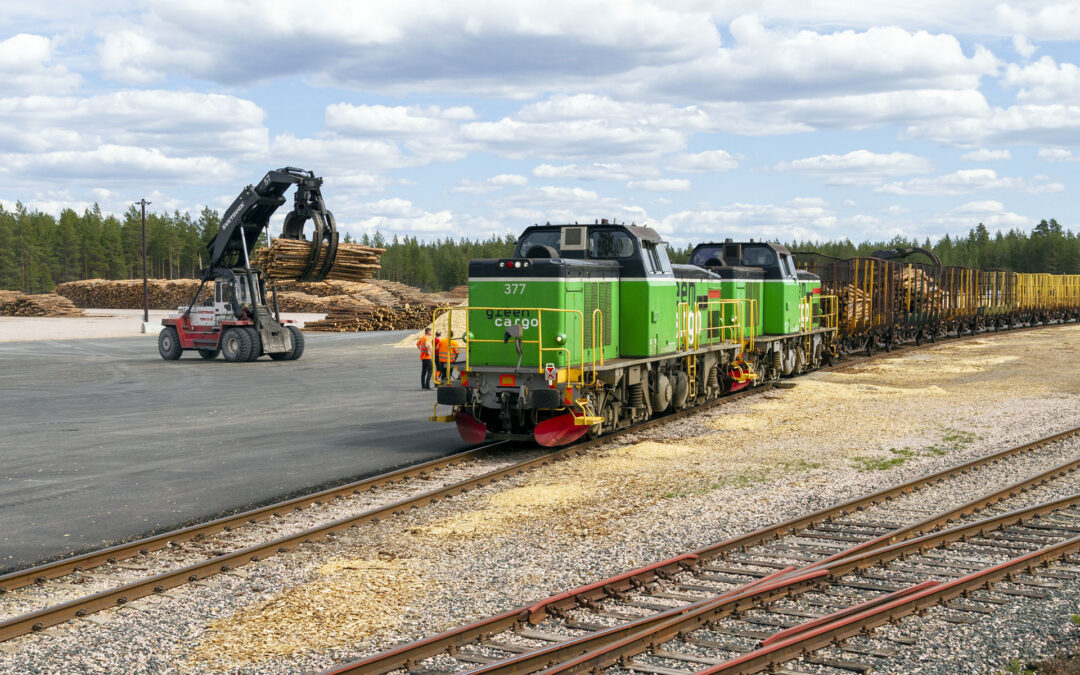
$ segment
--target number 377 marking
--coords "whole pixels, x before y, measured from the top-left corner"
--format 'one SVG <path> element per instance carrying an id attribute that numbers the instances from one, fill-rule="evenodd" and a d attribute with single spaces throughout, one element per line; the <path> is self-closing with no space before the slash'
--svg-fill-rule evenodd
<path id="1" fill-rule="evenodd" d="M 505 290 L 504 294 L 524 294 L 526 283 L 505 283 Z"/>

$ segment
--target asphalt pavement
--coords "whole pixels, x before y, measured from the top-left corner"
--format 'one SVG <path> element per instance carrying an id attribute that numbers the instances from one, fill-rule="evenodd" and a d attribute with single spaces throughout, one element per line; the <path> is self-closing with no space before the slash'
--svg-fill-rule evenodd
<path id="1" fill-rule="evenodd" d="M 179 361 L 165 362 L 158 356 L 155 337 L 0 343 L 0 572 L 174 528 L 465 449 L 453 426 L 429 422 L 435 392 L 420 390 L 417 351 L 391 347 L 408 332 L 306 335 L 308 347 L 299 361 L 273 361 L 265 357 L 251 363 L 208 362 L 187 351 Z"/>

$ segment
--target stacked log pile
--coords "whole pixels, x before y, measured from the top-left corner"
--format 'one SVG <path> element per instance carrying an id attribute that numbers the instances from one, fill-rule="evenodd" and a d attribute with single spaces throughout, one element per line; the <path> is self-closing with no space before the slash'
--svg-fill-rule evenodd
<path id="1" fill-rule="evenodd" d="M 253 260 L 271 279 L 286 280 L 296 280 L 308 264 L 311 255 L 312 243 L 304 240 L 280 239 L 271 239 L 269 249 L 256 249 Z M 345 281 L 361 281 L 372 278 L 381 268 L 379 258 L 386 250 L 352 243 L 339 243 L 337 250 L 337 254 L 326 278 L 330 280 Z M 323 246 L 317 259 L 314 269 L 321 269 L 328 248 Z"/>
<path id="2" fill-rule="evenodd" d="M 80 316 L 84 313 L 78 308 L 67 298 L 54 294 L 26 294 L 16 291 L 8 291 L 0 290 L 0 316 L 37 317 L 57 317 Z"/>
<path id="3" fill-rule="evenodd" d="M 838 293 L 839 309 L 839 321 L 844 322 L 866 322 L 870 320 L 870 314 L 873 306 L 871 294 L 851 284 L 842 287 Z"/>
<path id="4" fill-rule="evenodd" d="M 907 312 L 922 312 L 931 311 L 936 308 L 941 308 L 943 293 L 937 285 L 930 274 L 919 268 L 902 267 L 895 276 L 896 299 L 901 310 Z"/>
<path id="5" fill-rule="evenodd" d="M 457 304 L 454 300 L 438 294 L 427 294 L 413 287 L 396 282 L 372 279 L 367 281 L 278 282 L 278 305 L 281 311 L 328 314 L 324 320 L 306 323 L 304 330 L 343 331 L 419 329 L 429 324 L 435 307 Z M 142 280 L 109 281 L 97 279 L 65 283 L 57 287 L 57 292 L 74 302 L 73 306 L 118 309 L 142 309 Z M 149 280 L 150 308 L 172 310 L 189 303 L 199 284 L 198 280 Z M 199 303 L 212 298 L 213 284 L 209 281 L 200 295 Z M 268 303 L 273 300 L 268 292 Z"/>
<path id="6" fill-rule="evenodd" d="M 304 331 L 345 332 L 384 330 L 415 330 L 428 325 L 431 320 L 433 308 L 426 304 L 405 304 L 395 307 L 378 306 L 351 298 L 344 300 L 334 300 L 324 320 L 304 323 Z"/>
<path id="7" fill-rule="evenodd" d="M 69 299 L 75 306 L 85 308 L 120 309 L 141 309 L 143 305 L 143 287 L 142 280 L 112 280 L 92 279 L 88 280 L 61 283 L 56 288 L 54 292 Z M 193 279 L 178 279 L 176 280 L 149 280 L 148 285 L 149 305 L 150 309 L 163 309 L 174 310 L 178 307 L 188 305 L 200 282 Z M 208 282 L 201 292 L 197 303 L 212 299 L 213 284 Z"/>

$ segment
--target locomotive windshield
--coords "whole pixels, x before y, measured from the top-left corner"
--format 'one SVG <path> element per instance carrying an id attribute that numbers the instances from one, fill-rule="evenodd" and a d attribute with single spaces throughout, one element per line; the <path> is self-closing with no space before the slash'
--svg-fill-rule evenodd
<path id="1" fill-rule="evenodd" d="M 591 229 L 588 235 L 587 244 L 587 258 L 601 260 L 626 259 L 635 256 L 634 238 L 625 231 L 609 229 Z M 518 242 L 517 255 L 521 257 L 559 257 L 563 255 L 560 245 L 561 229 L 537 229 L 526 234 Z"/>
<path id="2" fill-rule="evenodd" d="M 598 230 L 590 233 L 588 248 L 589 257 L 599 259 L 609 259 L 628 258 L 634 255 L 634 246 L 631 238 L 626 232 L 615 230 Z"/>
<path id="3" fill-rule="evenodd" d="M 533 230 L 519 240 L 517 255 L 520 257 L 548 257 L 545 255 L 537 255 L 537 251 L 532 250 L 536 248 L 543 249 L 549 246 L 556 254 L 560 254 L 560 229 L 554 229 L 552 230 Z"/>

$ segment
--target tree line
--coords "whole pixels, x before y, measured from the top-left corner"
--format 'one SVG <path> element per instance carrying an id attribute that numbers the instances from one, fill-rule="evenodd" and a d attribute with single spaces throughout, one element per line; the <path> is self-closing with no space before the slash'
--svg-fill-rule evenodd
<path id="1" fill-rule="evenodd" d="M 65 208 L 58 218 L 17 203 L 13 211 L 0 207 L 0 289 L 37 293 L 51 292 L 58 283 L 89 278 L 126 279 L 142 277 L 142 228 L 140 211 L 133 206 L 121 217 L 103 215 L 97 204 L 80 213 Z M 882 248 L 921 247 L 934 251 L 945 265 L 1004 269 L 1019 272 L 1040 272 L 1080 274 L 1080 236 L 1062 227 L 1055 219 L 1041 220 L 1029 233 L 1016 229 L 992 235 L 982 223 L 962 236 L 947 235 L 935 243 L 899 237 L 886 241 L 869 241 L 856 244 L 849 240 L 820 242 L 792 241 L 786 245 L 794 251 L 814 251 L 840 258 L 864 256 Z M 473 258 L 510 257 L 516 240 L 510 235 L 473 240 L 468 238 L 421 241 L 414 237 L 387 237 L 378 232 L 360 237 L 359 243 L 384 249 L 380 278 L 398 281 L 430 291 L 447 290 L 467 282 L 467 262 Z M 206 207 L 195 217 L 187 213 L 146 213 L 147 273 L 153 279 L 196 278 L 206 263 L 206 246 L 220 228 L 220 215 Z M 673 262 L 687 262 L 692 246 L 671 248 Z M 347 235 L 343 241 L 355 241 Z"/>

